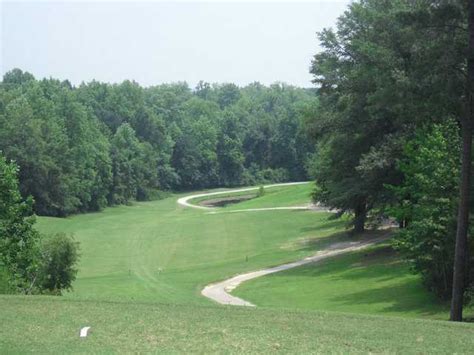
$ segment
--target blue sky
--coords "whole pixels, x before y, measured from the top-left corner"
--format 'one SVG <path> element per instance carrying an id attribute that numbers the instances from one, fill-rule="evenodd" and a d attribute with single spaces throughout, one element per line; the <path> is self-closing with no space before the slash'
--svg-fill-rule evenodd
<path id="1" fill-rule="evenodd" d="M 337 17 L 342 14 L 349 1 L 265 2 L 212 2 L 182 1 L 171 2 L 157 1 L 132 2 L 120 1 L 98 1 L 94 2 L 74 1 L 33 1 L 1 1 L 1 53 L 0 70 L 2 74 L 16 67 L 29 71 L 39 78 L 48 77 L 71 80 L 74 84 L 94 79 L 109 82 L 119 82 L 125 79 L 133 79 L 146 86 L 167 82 L 186 81 L 193 87 L 200 80 L 211 82 L 233 82 L 241 86 L 257 80 L 266 84 L 278 81 L 305 87 L 311 87 L 311 77 L 308 70 L 312 56 L 319 50 L 316 32 L 335 25 Z"/>

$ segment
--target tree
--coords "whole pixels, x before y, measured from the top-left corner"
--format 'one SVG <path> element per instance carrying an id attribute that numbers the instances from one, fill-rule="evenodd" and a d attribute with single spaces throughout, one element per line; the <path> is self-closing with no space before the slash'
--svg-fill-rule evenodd
<path id="1" fill-rule="evenodd" d="M 15 85 L 13 86 L 21 85 L 30 81 L 34 81 L 35 79 L 33 75 L 31 73 L 25 72 L 17 68 L 14 69 L 6 73 L 3 78 L 3 83 L 9 85 Z"/>
<path id="2" fill-rule="evenodd" d="M 78 251 L 79 247 L 78 243 L 70 236 L 60 233 L 43 239 L 40 248 L 41 261 L 40 262 L 40 279 L 38 282 L 41 288 L 49 293 L 60 295 L 63 290 L 68 290 L 72 289 L 72 283 L 76 278 L 77 270 L 76 265 L 78 261 L 79 257 Z"/>
<path id="3" fill-rule="evenodd" d="M 451 121 L 419 129 L 412 140 L 406 144 L 403 150 L 403 155 L 398 164 L 400 170 L 404 176 L 404 182 L 400 185 L 391 187 L 400 202 L 391 209 L 391 214 L 403 222 L 404 228 L 400 229 L 396 236 L 395 246 L 410 262 L 415 272 L 420 273 L 426 286 L 444 301 L 450 298 L 453 281 L 453 269 L 456 222 L 455 213 L 458 200 L 456 194 L 459 185 L 460 147 L 459 130 L 455 121 Z"/>
<path id="4" fill-rule="evenodd" d="M 219 108 L 214 102 L 203 100 L 197 97 L 193 97 L 183 105 L 183 110 L 177 121 L 177 125 L 174 138 L 175 142 L 172 159 L 172 164 L 180 178 L 180 184 L 182 188 L 200 188 L 218 185 L 218 169 L 216 149 L 217 143 L 217 124 Z"/>
<path id="5" fill-rule="evenodd" d="M 242 143 L 239 136 L 239 129 L 238 118 L 231 111 L 225 111 L 223 119 L 218 137 L 217 148 L 217 156 L 219 167 L 219 175 L 220 185 L 229 186 L 237 185 L 241 183 L 242 176 L 244 169 L 244 156 L 242 150 Z"/>
<path id="6" fill-rule="evenodd" d="M 25 196 L 32 195 L 35 200 L 34 211 L 41 215 L 66 216 L 75 213 L 99 210 L 110 204 L 127 203 L 133 199 L 144 200 L 159 197 L 158 190 L 226 186 L 303 179 L 306 175 L 303 167 L 312 146 L 304 143 L 305 135 L 302 123 L 302 109 L 314 96 L 314 92 L 279 83 L 266 87 L 256 82 L 241 89 L 234 84 L 212 85 L 201 81 L 193 93 L 186 83 L 165 84 L 145 89 L 131 80 L 118 84 L 107 84 L 94 81 L 75 87 L 70 82 L 51 79 L 36 80 L 31 74 L 16 69 L 6 74 L 0 86 L 0 146 L 7 158 L 15 160 L 21 167 L 19 175 L 21 193 Z"/>
<path id="7" fill-rule="evenodd" d="M 234 104 L 239 100 L 241 94 L 239 88 L 234 84 L 229 83 L 224 85 L 216 86 L 217 97 L 217 101 L 221 109 L 225 109 L 225 108 Z"/>
<path id="8" fill-rule="evenodd" d="M 109 201 L 113 204 L 125 204 L 134 199 L 146 199 L 146 189 L 154 189 L 158 188 L 156 165 L 156 161 L 153 161 L 153 151 L 149 149 L 139 141 L 132 127 L 127 123 L 123 123 L 117 130 L 111 141 L 111 154 L 112 160 L 113 182 L 109 197 Z"/>
<path id="9" fill-rule="evenodd" d="M 316 179 L 321 189 L 317 196 L 333 207 L 351 211 L 355 214 L 354 225 L 357 230 L 362 230 L 367 213 L 380 214 L 394 202 L 393 197 L 385 188 L 385 184 L 397 184 L 402 180 L 395 163 L 401 152 L 399 147 L 412 136 L 415 129 L 428 122 L 439 122 L 451 116 L 458 117 L 463 68 L 461 56 L 463 39 L 460 13 L 455 6 L 442 6 L 428 2 L 364 0 L 352 3 L 338 22 L 337 31 L 325 30 L 319 35 L 324 51 L 315 56 L 311 72 L 315 75 L 315 83 L 319 84 L 320 102 L 319 112 L 310 126 L 315 137 L 319 139 L 317 157 Z"/>
<path id="10" fill-rule="evenodd" d="M 35 219 L 32 213 L 32 208 L 33 200 L 29 198 L 25 200 L 21 197 L 18 186 L 18 166 L 12 162 L 8 162 L 4 156 L 0 152 L 0 259 L 3 265 L 6 267 L 11 287 L 25 293 L 30 293 L 33 289 L 35 282 L 38 268 L 37 259 L 37 244 L 39 237 L 39 233 L 33 229 Z"/>
<path id="11" fill-rule="evenodd" d="M 462 152 L 462 162 L 459 191 L 460 195 L 458 211 L 454 266 L 451 309 L 450 318 L 453 321 L 462 321 L 463 307 L 463 298 L 466 286 L 466 268 L 468 260 L 468 238 L 469 218 L 470 206 L 469 206 L 471 178 L 472 140 L 474 117 L 474 5 L 473 1 L 468 1 L 468 35 L 467 60 L 467 71 L 465 101 L 465 111 L 461 118 Z"/>

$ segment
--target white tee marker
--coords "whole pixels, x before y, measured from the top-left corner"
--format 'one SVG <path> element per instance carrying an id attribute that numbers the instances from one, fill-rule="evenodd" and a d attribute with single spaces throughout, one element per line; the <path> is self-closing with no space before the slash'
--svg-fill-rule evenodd
<path id="1" fill-rule="evenodd" d="M 86 327 L 81 328 L 80 333 L 80 337 L 83 338 L 87 337 L 88 333 L 88 332 L 91 327 L 88 326 Z"/>

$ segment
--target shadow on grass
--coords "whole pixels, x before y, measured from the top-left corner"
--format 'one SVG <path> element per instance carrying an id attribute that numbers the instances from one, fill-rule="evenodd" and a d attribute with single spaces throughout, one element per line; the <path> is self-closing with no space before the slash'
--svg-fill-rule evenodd
<path id="1" fill-rule="evenodd" d="M 419 290 L 421 287 L 419 279 L 406 280 L 399 284 L 377 288 L 373 288 L 366 290 L 354 292 L 349 292 L 346 294 L 335 296 L 333 300 L 342 305 L 365 305 L 387 303 L 391 305 L 383 307 L 382 311 L 395 313 L 412 312 L 420 315 L 431 316 L 438 315 L 443 312 L 447 313 L 448 309 L 447 305 L 438 301 L 430 294 L 427 291 Z M 411 290 L 414 292 L 409 292 Z"/>
<path id="2" fill-rule="evenodd" d="M 331 229 L 339 228 L 343 228 L 345 226 L 346 222 L 347 221 L 339 220 L 332 220 L 328 218 L 326 221 L 322 220 L 318 221 L 319 223 L 315 226 L 299 228 L 301 232 L 319 232 Z"/>
<path id="3" fill-rule="evenodd" d="M 379 238 L 384 236 L 389 237 L 395 231 L 392 229 L 388 229 L 384 230 L 369 230 L 362 234 L 354 234 L 348 231 L 337 232 L 323 237 L 310 237 L 298 240 L 295 244 L 295 249 L 302 251 L 317 251 L 325 249 L 329 247 L 333 244 L 346 242 L 359 241 L 368 241 Z"/>
<path id="4" fill-rule="evenodd" d="M 380 244 L 361 251 L 342 255 L 317 263 L 274 274 L 270 277 L 296 277 L 307 281 L 300 281 L 310 287 L 317 287 L 310 278 L 320 281 L 320 287 L 334 288 L 334 294 L 330 298 L 330 302 L 336 305 L 363 309 L 363 306 L 373 306 L 382 313 L 401 313 L 408 312 L 414 315 L 443 317 L 448 311 L 447 304 L 438 301 L 435 296 L 425 290 L 421 282 L 420 278 L 412 275 L 407 264 L 390 245 L 390 241 L 385 241 Z M 339 233 L 327 237 L 313 239 L 305 248 L 314 249 L 323 248 L 325 244 L 330 244 L 340 241 L 355 240 L 349 233 Z M 379 237 L 393 232 L 389 230 L 373 231 L 354 237 L 365 240 Z M 345 287 L 344 292 L 340 290 Z"/>

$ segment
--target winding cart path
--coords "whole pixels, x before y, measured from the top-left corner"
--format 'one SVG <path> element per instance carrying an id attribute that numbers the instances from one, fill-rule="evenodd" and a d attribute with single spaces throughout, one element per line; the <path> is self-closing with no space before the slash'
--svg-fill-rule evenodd
<path id="1" fill-rule="evenodd" d="M 201 292 L 202 295 L 218 303 L 226 305 L 243 306 L 249 306 L 254 307 L 255 305 L 238 297 L 232 295 L 229 293 L 243 282 L 257 278 L 266 275 L 286 270 L 316 262 L 345 253 L 351 252 L 363 249 L 387 239 L 387 237 L 382 237 L 368 241 L 354 241 L 335 243 L 323 250 L 319 251 L 314 255 L 297 261 L 263 269 L 238 275 L 220 282 L 207 285 Z M 177 203 L 185 207 L 200 209 L 209 211 L 209 213 L 224 213 L 247 212 L 252 212 L 274 210 L 309 210 L 328 211 L 325 208 L 309 204 L 305 206 L 279 207 L 261 208 L 218 212 L 216 208 L 209 207 L 192 204 L 190 200 L 197 198 L 222 195 L 231 192 L 236 192 L 234 193 L 256 190 L 260 187 L 247 188 L 207 193 L 198 194 L 186 196 L 177 200 Z M 288 183 L 267 185 L 263 187 L 265 188 L 306 184 L 310 182 L 294 182 Z"/>

